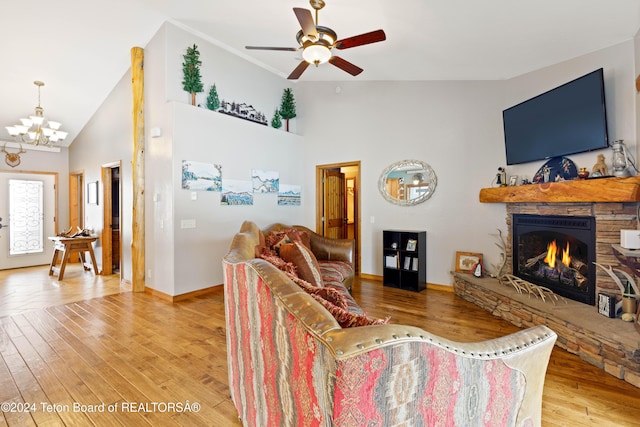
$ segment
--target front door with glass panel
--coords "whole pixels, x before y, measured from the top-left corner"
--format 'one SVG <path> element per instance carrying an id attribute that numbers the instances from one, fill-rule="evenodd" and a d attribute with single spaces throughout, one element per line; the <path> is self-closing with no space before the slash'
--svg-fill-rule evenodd
<path id="1" fill-rule="evenodd" d="M 55 235 L 55 208 L 56 204 L 55 175 L 51 174 L 11 173 L 4 172 L 0 174 L 0 248 L 0 270 L 14 268 L 48 264 L 51 260 L 53 246 L 47 237 Z"/>

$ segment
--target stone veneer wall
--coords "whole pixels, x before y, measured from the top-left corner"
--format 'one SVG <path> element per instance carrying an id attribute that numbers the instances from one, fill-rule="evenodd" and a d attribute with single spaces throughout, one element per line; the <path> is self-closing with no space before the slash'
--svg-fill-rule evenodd
<path id="1" fill-rule="evenodd" d="M 638 213 L 639 203 L 507 203 L 507 248 L 506 252 L 507 272 L 512 274 L 512 214 L 519 214 L 558 215 L 575 216 L 594 216 L 596 220 L 596 259 L 598 263 L 624 269 L 614 256 L 611 244 L 620 243 L 620 229 L 638 229 Z M 608 274 L 596 267 L 596 293 L 601 292 L 622 296 L 618 287 Z"/>
<path id="2" fill-rule="evenodd" d="M 559 301 L 556 305 L 527 295 L 518 294 L 513 288 L 501 284 L 495 279 L 486 277 L 478 279 L 469 274 L 453 273 L 455 294 L 479 306 L 494 315 L 522 328 L 543 324 L 552 329 L 558 336 L 556 345 L 578 356 L 583 360 L 628 383 L 640 388 L 640 337 L 632 324 L 618 319 L 610 319 L 598 314 L 596 308 L 574 301 L 567 301 L 566 305 Z"/>

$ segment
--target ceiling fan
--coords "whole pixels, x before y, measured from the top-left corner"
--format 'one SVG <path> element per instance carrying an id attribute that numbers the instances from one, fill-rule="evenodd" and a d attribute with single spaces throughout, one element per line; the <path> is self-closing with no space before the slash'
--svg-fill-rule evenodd
<path id="1" fill-rule="evenodd" d="M 339 40 L 336 33 L 330 28 L 318 25 L 318 11 L 325 6 L 325 2 L 321 0 L 310 0 L 310 4 L 315 11 L 315 23 L 310 10 L 301 8 L 292 8 L 302 28 L 295 37 L 300 47 L 295 48 L 279 47 L 245 46 L 246 49 L 253 50 L 296 51 L 302 50 L 303 60 L 287 78 L 293 80 L 298 79 L 310 64 L 318 65 L 327 62 L 354 76 L 360 74 L 363 69 L 331 53 L 333 48 L 341 50 L 386 40 L 386 35 L 382 29 Z"/>

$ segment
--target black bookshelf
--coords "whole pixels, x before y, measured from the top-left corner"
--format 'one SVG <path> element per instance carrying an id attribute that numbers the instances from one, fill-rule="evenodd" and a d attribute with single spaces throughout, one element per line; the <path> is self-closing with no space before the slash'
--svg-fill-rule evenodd
<path id="1" fill-rule="evenodd" d="M 383 230 L 383 285 L 418 292 L 426 289 L 426 231 L 417 231 Z"/>

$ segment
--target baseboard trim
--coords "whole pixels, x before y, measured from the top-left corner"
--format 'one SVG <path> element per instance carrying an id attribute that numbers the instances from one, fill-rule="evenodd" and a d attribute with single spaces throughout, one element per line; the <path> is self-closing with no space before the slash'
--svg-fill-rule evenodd
<path id="1" fill-rule="evenodd" d="M 455 292 L 454 287 L 450 285 L 443 285 L 437 284 L 427 283 L 427 289 L 436 290 L 453 293 Z"/>
<path id="2" fill-rule="evenodd" d="M 210 287 L 178 295 L 173 296 L 157 290 L 147 287 L 146 286 L 144 292 L 152 296 L 165 301 L 174 303 L 191 298 L 199 296 L 216 292 L 223 291 L 223 287 L 221 283 L 220 285 L 215 285 Z"/>
<path id="3" fill-rule="evenodd" d="M 373 280 L 382 282 L 383 278 L 382 276 L 367 274 L 362 273 L 358 275 L 360 276 L 360 278 L 367 280 Z"/>
<path id="4" fill-rule="evenodd" d="M 454 293 L 454 288 L 450 285 L 444 285 L 429 283 L 427 283 L 427 289 L 443 291 L 447 292 Z M 383 277 L 381 276 L 369 274 L 361 274 L 359 275 L 361 279 L 378 281 L 383 282 Z"/>

